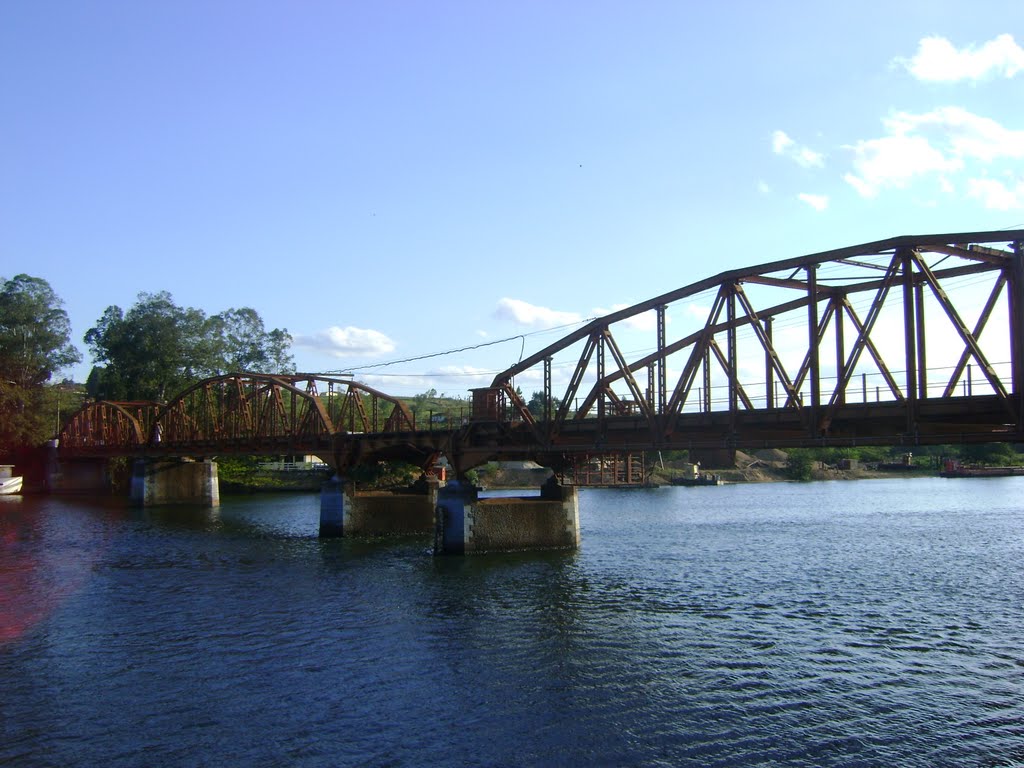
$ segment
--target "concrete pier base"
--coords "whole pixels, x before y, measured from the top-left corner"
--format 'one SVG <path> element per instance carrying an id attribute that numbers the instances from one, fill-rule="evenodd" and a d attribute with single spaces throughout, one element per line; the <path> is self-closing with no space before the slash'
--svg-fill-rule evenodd
<path id="1" fill-rule="evenodd" d="M 345 479 L 334 477 L 322 486 L 321 494 L 320 537 L 325 538 L 345 536 L 380 536 L 414 534 L 428 534 L 434 531 L 434 515 L 438 500 L 438 484 L 436 480 L 422 480 L 407 489 L 379 491 L 356 491 Z"/>
<path id="2" fill-rule="evenodd" d="M 211 461 L 194 461 L 172 460 L 149 461 L 140 459 L 133 464 L 130 492 L 130 500 L 138 506 L 150 506 L 168 504 L 193 504 L 211 506 L 219 506 L 219 487 L 216 463 Z"/>
<path id="3" fill-rule="evenodd" d="M 542 486 L 540 496 L 479 498 L 477 488 L 453 482 L 440 490 L 435 531 L 435 554 L 459 554 L 546 549 L 576 549 L 580 544 L 578 501 L 578 492 L 576 486 L 561 486 L 553 478 Z"/>

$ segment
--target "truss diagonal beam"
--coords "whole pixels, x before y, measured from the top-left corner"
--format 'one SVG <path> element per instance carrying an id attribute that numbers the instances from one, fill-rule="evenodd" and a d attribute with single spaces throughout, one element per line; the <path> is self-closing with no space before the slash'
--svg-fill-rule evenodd
<path id="1" fill-rule="evenodd" d="M 928 266 L 918 253 L 912 251 L 912 257 L 926 280 L 933 293 L 957 332 L 971 353 L 978 362 L 993 389 L 1004 401 L 1008 399 L 1007 393 L 1002 383 L 980 347 L 975 336 L 967 327 L 951 302 L 946 292 L 935 278 Z"/>

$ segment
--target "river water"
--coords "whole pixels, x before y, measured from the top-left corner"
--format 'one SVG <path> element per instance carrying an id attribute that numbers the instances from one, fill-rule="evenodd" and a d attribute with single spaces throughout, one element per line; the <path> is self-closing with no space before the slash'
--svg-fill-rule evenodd
<path id="1" fill-rule="evenodd" d="M 428 539 L 318 540 L 318 496 L 225 497 L 219 509 L 133 510 L 119 503 L 32 497 L 0 502 L 0 765 L 23 766 L 780 766 L 1024 766 L 1024 478 L 952 480 L 915 479 L 580 492 L 581 550 L 434 558 Z"/>

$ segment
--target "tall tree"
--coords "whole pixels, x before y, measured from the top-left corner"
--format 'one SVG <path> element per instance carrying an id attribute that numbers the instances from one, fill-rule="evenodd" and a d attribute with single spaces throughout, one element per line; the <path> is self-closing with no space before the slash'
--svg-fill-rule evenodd
<path id="1" fill-rule="evenodd" d="M 0 450 L 22 445 L 37 444 L 49 437 L 52 429 L 44 385 L 57 372 L 81 360 L 79 352 L 70 342 L 70 324 L 62 303 L 45 279 L 20 274 L 9 280 L 0 278 Z"/>
<path id="2" fill-rule="evenodd" d="M 261 317 L 253 308 L 244 307 L 239 309 L 232 308 L 211 318 L 211 333 L 217 340 L 220 367 L 223 372 L 242 371 L 266 373 L 284 373 L 294 371 L 294 363 L 289 350 L 292 338 L 285 328 L 266 331 Z"/>
<path id="3" fill-rule="evenodd" d="M 291 336 L 283 329 L 266 330 L 258 313 L 252 308 L 232 309 L 208 318 L 202 310 L 179 307 L 168 292 L 141 293 L 135 305 L 126 313 L 116 306 L 108 307 L 96 325 L 85 336 L 95 361 L 104 366 L 93 369 L 88 384 L 90 394 L 107 399 L 124 400 L 145 399 L 165 401 L 198 379 L 233 371 L 272 372 L 290 372 L 294 366 L 289 351 Z"/>
<path id="4" fill-rule="evenodd" d="M 4 374 L 4 378 L 22 387 L 36 386 L 50 380 L 54 373 L 82 360 L 79 352 L 70 342 L 70 323 L 62 303 L 45 279 L 20 274 L 9 280 L 0 279 L 0 369 Z"/>
<path id="5" fill-rule="evenodd" d="M 179 307 L 167 291 L 155 293 L 140 293 L 136 304 L 126 313 L 118 306 L 109 306 L 96 325 L 86 333 L 85 338 L 95 362 L 104 364 L 104 368 L 90 375 L 90 394 L 108 399 L 123 400 L 165 400 L 190 383 L 216 371 L 215 346 L 207 334 L 208 323 L 204 311 Z"/>

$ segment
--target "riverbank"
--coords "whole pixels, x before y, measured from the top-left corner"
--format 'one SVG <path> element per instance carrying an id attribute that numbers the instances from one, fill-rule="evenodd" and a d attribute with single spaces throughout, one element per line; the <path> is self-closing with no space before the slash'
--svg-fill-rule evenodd
<path id="1" fill-rule="evenodd" d="M 788 482 L 793 480 L 789 465 L 789 455 L 778 449 L 767 449 L 748 454 L 740 451 L 736 451 L 736 465 L 732 468 L 707 470 L 717 475 L 726 483 L 753 483 Z M 875 465 L 853 463 L 845 467 L 814 461 L 810 467 L 808 481 L 855 480 L 906 477 L 930 477 L 936 474 L 938 468 L 930 464 L 894 465 L 883 467 Z M 685 476 L 692 472 L 692 465 L 687 462 L 665 462 L 663 466 L 656 466 L 651 474 L 651 483 L 655 485 L 671 485 L 674 478 Z"/>

